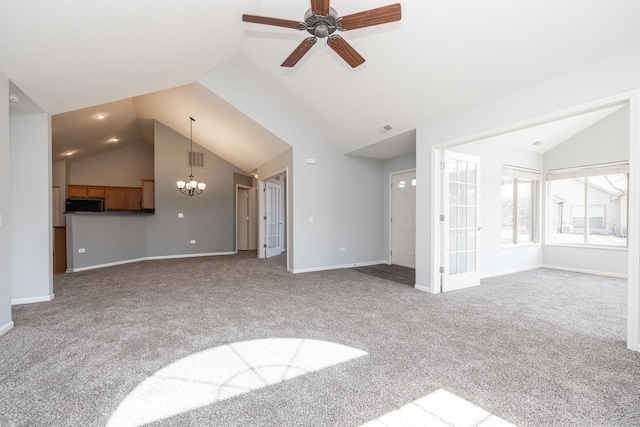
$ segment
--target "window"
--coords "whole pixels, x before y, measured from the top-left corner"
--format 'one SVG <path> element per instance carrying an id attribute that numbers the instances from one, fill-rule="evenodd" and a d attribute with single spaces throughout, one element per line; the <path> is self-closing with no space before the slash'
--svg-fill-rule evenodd
<path id="1" fill-rule="evenodd" d="M 511 244 L 533 243 L 537 241 L 538 219 L 539 182 L 540 176 L 538 171 L 508 166 L 503 166 L 502 171 L 502 224 L 501 239 L 502 243 Z"/>
<path id="2" fill-rule="evenodd" d="M 628 163 L 601 165 L 576 169 L 551 171 L 547 174 L 548 188 L 548 244 L 584 245 L 613 247 L 627 247 Z"/>

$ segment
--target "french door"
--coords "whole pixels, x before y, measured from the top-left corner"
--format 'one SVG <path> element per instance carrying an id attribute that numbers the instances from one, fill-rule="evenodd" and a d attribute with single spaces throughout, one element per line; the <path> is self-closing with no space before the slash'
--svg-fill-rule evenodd
<path id="1" fill-rule="evenodd" d="M 283 215 L 282 208 L 283 204 L 282 195 L 282 186 L 271 182 L 266 182 L 265 191 L 265 204 L 266 208 L 265 223 L 265 239 L 266 251 L 265 256 L 268 258 L 282 253 L 284 247 L 283 234 Z"/>
<path id="2" fill-rule="evenodd" d="M 443 292 L 466 288 L 480 284 L 480 277 L 478 267 L 479 262 L 480 214 L 480 158 L 451 151 L 444 151 L 442 166 L 443 199 L 442 203 L 443 209 L 441 217 L 443 247 L 442 252 L 442 267 L 441 272 Z"/>

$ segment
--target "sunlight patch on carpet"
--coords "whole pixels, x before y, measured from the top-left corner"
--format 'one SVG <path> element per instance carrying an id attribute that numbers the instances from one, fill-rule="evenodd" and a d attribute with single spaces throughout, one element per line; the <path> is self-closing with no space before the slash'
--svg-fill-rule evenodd
<path id="1" fill-rule="evenodd" d="M 160 370 L 142 382 L 121 402 L 108 423 L 108 427 L 119 427 L 138 426 L 164 419 L 291 379 L 305 374 L 367 355 L 364 351 L 331 342 L 306 339 L 273 338 L 234 343 L 209 349 L 186 357 Z"/>
<path id="2" fill-rule="evenodd" d="M 375 420 L 362 425 L 362 427 L 422 426 L 437 427 L 515 427 L 514 425 L 451 393 L 443 389 L 439 389 L 396 410 L 388 413 Z"/>

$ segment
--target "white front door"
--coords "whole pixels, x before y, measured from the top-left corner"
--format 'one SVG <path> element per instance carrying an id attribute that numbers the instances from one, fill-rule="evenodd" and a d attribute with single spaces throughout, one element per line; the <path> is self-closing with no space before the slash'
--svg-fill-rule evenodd
<path id="1" fill-rule="evenodd" d="M 415 258 L 416 202 L 416 171 L 407 172 L 405 173 L 391 175 L 391 198 L 392 202 L 391 213 L 391 251 L 390 255 L 391 263 L 408 267 L 415 268 Z"/>
<path id="2" fill-rule="evenodd" d="M 283 250 L 283 246 L 282 199 L 282 189 L 281 185 L 267 182 L 265 189 L 265 199 L 266 213 L 265 217 L 266 243 L 266 258 L 281 254 Z"/>
<path id="3" fill-rule="evenodd" d="M 480 158 L 450 151 L 444 151 L 443 160 L 443 214 L 441 223 L 443 227 L 442 282 L 442 291 L 445 292 L 480 285 L 480 278 L 478 270 L 479 256 L 480 208 Z"/>

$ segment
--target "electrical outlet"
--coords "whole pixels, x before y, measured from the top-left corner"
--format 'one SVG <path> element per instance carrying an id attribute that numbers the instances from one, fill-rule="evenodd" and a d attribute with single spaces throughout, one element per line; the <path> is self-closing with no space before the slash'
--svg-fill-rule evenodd
<path id="1" fill-rule="evenodd" d="M 84 253 L 86 252 L 86 248 L 79 248 L 78 251 L 78 253 Z"/>
<path id="2" fill-rule="evenodd" d="M 340 247 L 340 251 L 343 252 L 347 251 L 346 250 L 346 247 Z"/>
<path id="3" fill-rule="evenodd" d="M 182 213 L 178 213 L 178 217 L 179 219 L 183 219 L 184 218 L 184 214 Z"/>
<path id="4" fill-rule="evenodd" d="M 195 238 L 194 240 L 193 238 L 191 241 L 190 239 L 190 244 L 195 244 L 196 242 Z"/>

